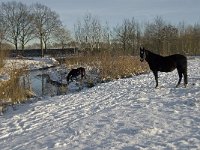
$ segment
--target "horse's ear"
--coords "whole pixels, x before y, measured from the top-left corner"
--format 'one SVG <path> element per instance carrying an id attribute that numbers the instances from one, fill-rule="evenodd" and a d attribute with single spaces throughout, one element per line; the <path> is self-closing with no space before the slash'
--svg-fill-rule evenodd
<path id="1" fill-rule="evenodd" d="M 142 50 L 142 47 L 140 47 L 140 50 Z"/>

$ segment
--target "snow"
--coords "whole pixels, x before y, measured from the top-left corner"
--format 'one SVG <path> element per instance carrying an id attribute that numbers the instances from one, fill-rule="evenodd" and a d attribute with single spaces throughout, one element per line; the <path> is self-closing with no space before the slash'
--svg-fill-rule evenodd
<path id="1" fill-rule="evenodd" d="M 21 59 L 8 59 L 5 61 L 5 65 L 4 65 L 3 69 L 0 70 L 0 81 L 7 80 L 9 80 L 9 72 L 14 69 L 26 68 L 28 70 L 36 70 L 44 68 L 47 68 L 59 65 L 59 62 L 53 58 L 49 57 L 38 58 L 36 57 L 29 57 L 31 58 Z"/>
<path id="2" fill-rule="evenodd" d="M 49 57 L 29 57 L 31 58 L 21 59 L 7 59 L 5 64 L 5 68 L 9 68 L 16 67 L 14 68 L 18 67 L 17 68 L 25 67 L 27 66 L 29 70 L 39 69 L 48 67 L 52 67 L 52 66 L 60 64 L 53 58 Z"/>
<path id="3" fill-rule="evenodd" d="M 47 68 L 58 65 L 59 64 L 58 61 L 57 62 L 54 58 L 48 57 L 42 57 L 44 58 L 37 57 L 39 58 L 35 57 L 31 57 L 29 58 L 23 59 L 19 59 L 11 58 L 6 60 L 3 69 L 0 70 L 0 81 L 9 80 L 9 74 L 10 70 L 24 68 L 28 67 L 26 68 L 29 70 L 35 70 L 45 68 Z"/>
<path id="4" fill-rule="evenodd" d="M 89 89 L 84 89 L 79 92 L 53 97 L 46 97 L 32 101 L 16 106 L 14 110 L 10 107 L 4 115 L 0 116 L 0 149 L 3 150 L 44 149 L 42 150 L 51 149 L 59 150 L 62 149 L 82 149 L 86 150 L 111 149 L 133 150 L 131 149 L 145 150 L 150 149 L 154 150 L 161 149 L 200 149 L 200 68 L 200 58 L 196 57 L 188 60 L 188 66 L 189 84 L 185 89 L 182 84 L 180 88 L 174 88 L 179 79 L 176 71 L 169 73 L 159 73 L 159 88 L 155 89 L 155 81 L 152 73 L 140 75 L 125 79 L 121 79 L 106 83 L 99 84 Z"/>

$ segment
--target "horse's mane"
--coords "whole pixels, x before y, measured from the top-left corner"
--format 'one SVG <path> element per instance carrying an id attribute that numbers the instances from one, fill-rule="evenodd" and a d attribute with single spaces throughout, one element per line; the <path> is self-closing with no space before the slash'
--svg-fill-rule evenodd
<path id="1" fill-rule="evenodd" d="M 145 49 L 145 54 L 146 54 L 147 58 L 150 58 L 151 57 L 151 58 L 155 58 L 156 57 L 156 58 L 164 57 L 149 50 Z M 149 56 L 151 56 L 149 57 Z"/>

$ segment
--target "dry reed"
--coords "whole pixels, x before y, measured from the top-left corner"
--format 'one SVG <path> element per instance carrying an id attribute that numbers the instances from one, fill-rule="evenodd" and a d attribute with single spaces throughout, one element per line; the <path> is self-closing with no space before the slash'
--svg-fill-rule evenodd
<path id="1" fill-rule="evenodd" d="M 12 70 L 9 74 L 9 80 L 1 81 L 0 84 L 0 99 L 4 101 L 5 102 L 9 102 L 13 104 L 22 102 L 23 101 L 27 98 L 27 93 L 23 86 L 21 85 L 20 84 L 20 78 L 25 72 L 23 68 L 21 69 L 16 69 Z"/>
<path id="2" fill-rule="evenodd" d="M 8 54 L 8 50 L 0 50 L 0 75 L 5 74 L 7 74 L 8 78 L 7 80 L 0 80 L 0 104 L 3 103 L 13 103 L 11 104 L 18 103 L 24 101 L 27 97 L 27 90 L 23 87 L 25 86 L 20 85 L 20 79 L 22 76 L 22 75 L 26 74 L 26 67 L 24 67 L 20 69 L 15 69 L 17 68 L 15 64 L 12 64 L 12 67 L 11 65 L 9 69 L 8 67 L 6 68 L 4 67 L 5 63 L 5 61 L 7 58 Z"/>

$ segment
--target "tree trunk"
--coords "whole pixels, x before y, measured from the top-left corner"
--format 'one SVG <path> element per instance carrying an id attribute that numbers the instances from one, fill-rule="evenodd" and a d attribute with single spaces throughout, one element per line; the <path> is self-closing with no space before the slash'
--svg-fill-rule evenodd
<path id="1" fill-rule="evenodd" d="M 42 36 L 40 36 L 40 43 L 41 53 L 41 57 L 45 57 L 44 56 L 43 43 Z"/>
<path id="2" fill-rule="evenodd" d="M 44 53 L 48 52 L 47 51 L 47 41 L 44 41 L 45 50 Z"/>

